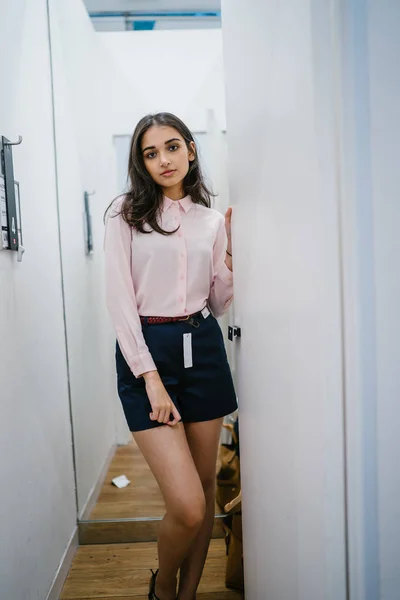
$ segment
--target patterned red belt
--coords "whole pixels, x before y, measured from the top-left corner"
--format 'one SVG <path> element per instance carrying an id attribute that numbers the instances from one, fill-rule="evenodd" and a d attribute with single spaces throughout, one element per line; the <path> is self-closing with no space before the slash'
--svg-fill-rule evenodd
<path id="1" fill-rule="evenodd" d="M 140 316 L 140 319 L 143 324 L 159 324 L 176 322 L 183 321 L 187 321 L 192 318 L 197 317 L 201 315 L 201 311 L 184 317 L 156 317 L 150 316 L 148 317 Z"/>

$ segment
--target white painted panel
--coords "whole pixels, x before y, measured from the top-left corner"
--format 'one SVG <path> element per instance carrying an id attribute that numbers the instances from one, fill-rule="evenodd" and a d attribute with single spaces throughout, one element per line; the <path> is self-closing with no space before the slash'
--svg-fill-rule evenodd
<path id="1" fill-rule="evenodd" d="M 50 70 L 46 0 L 15 0 L 11 3 L 1 0 L 0 5 L 0 41 L 1 45 L 0 76 L 0 132 L 13 140 L 22 134 L 24 143 L 14 149 L 15 175 L 20 182 L 23 233 L 26 250 L 22 263 L 17 263 L 15 253 L 6 251 L 0 253 L 0 433 L 0 598 L 34 600 L 45 599 L 76 525 L 76 512 L 70 429 L 57 218 Z"/>
<path id="2" fill-rule="evenodd" d="M 54 70 L 55 118 L 64 288 L 65 292 L 72 413 L 77 474 L 79 513 L 81 515 L 112 448 L 117 441 L 122 443 L 131 439 L 117 394 L 114 356 L 115 336 L 110 326 L 104 295 L 104 265 L 103 260 L 104 212 L 117 193 L 115 161 L 113 144 L 109 84 L 112 71 L 107 54 L 92 28 L 89 18 L 80 0 L 73 0 L 66 4 L 61 0 L 50 0 L 53 66 Z M 85 255 L 83 227 L 84 191 L 93 193 L 89 199 L 93 231 L 93 253 L 89 256 Z"/>
<path id="3" fill-rule="evenodd" d="M 399 165 L 400 147 L 400 73 L 399 69 L 400 49 L 400 3 L 395 0 L 374 0 L 368 3 L 368 38 L 371 145 L 371 177 L 373 204 L 373 238 L 376 300 L 376 327 L 377 393 L 376 405 L 377 475 L 378 490 L 377 494 L 379 566 L 380 600 L 398 600 L 400 585 L 400 467 L 398 459 L 400 452 L 399 424 L 400 420 L 400 372 L 399 368 L 400 346 L 400 173 Z"/>
<path id="4" fill-rule="evenodd" d="M 223 3 L 224 56 L 227 85 L 227 123 L 231 200 L 234 207 L 235 300 L 236 324 L 242 327 L 242 339 L 237 344 L 237 374 L 240 405 L 241 449 L 243 476 L 246 593 L 253 600 L 345 600 L 343 417 L 338 209 L 336 185 L 334 106 L 333 81 L 330 10 L 313 3 L 254 1 L 245 5 L 238 0 Z"/>

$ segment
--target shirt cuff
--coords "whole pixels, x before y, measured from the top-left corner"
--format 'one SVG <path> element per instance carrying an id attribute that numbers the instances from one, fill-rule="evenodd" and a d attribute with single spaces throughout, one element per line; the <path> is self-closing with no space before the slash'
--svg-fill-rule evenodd
<path id="1" fill-rule="evenodd" d="M 130 365 L 131 370 L 135 377 L 138 378 L 144 373 L 151 371 L 156 371 L 157 368 L 149 351 L 148 353 L 141 354 L 135 357 L 132 361 Z"/>
<path id="2" fill-rule="evenodd" d="M 225 262 L 224 262 L 221 267 L 217 275 L 218 278 L 228 285 L 232 285 L 233 283 L 233 273 L 227 266 Z"/>

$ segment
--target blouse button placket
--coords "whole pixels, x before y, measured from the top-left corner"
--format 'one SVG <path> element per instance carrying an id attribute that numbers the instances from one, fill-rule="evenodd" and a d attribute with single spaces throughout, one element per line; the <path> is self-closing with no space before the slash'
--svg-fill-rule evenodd
<path id="1" fill-rule="evenodd" d="M 186 292 L 186 247 L 184 235 L 182 229 L 181 220 L 180 215 L 181 209 L 179 206 L 179 215 L 178 224 L 181 226 L 177 233 L 178 238 L 180 242 L 181 248 L 180 256 L 179 275 L 179 296 L 178 300 L 180 305 L 180 309 L 186 313 L 187 312 L 185 304 Z"/>

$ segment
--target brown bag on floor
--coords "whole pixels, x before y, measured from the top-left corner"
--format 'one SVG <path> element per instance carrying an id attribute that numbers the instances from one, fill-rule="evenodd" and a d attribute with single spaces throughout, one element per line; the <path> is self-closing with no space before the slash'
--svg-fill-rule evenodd
<path id="1" fill-rule="evenodd" d="M 242 532 L 242 516 L 240 511 L 224 518 L 223 525 L 225 532 L 225 536 L 227 551 L 227 562 L 225 584 L 227 588 L 242 591 L 244 591 L 243 551 Z"/>
<path id="2" fill-rule="evenodd" d="M 223 424 L 232 434 L 232 444 L 221 444 L 219 451 L 219 464 L 217 472 L 216 485 L 216 500 L 223 511 L 225 505 L 233 500 L 240 492 L 240 460 L 237 453 L 238 439 L 235 431 L 232 425 Z"/>

